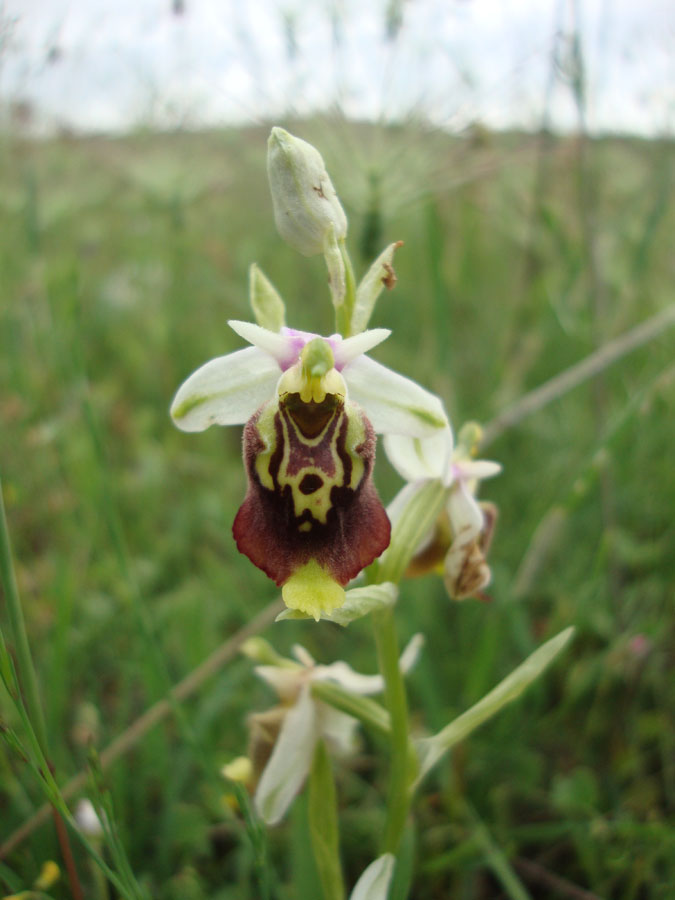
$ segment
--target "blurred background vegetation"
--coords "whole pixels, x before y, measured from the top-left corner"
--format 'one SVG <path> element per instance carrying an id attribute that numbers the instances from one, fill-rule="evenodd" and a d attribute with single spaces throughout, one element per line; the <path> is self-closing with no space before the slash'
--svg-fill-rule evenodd
<path id="1" fill-rule="evenodd" d="M 0 135 L 0 466 L 18 579 L 42 695 L 53 763 L 60 783 L 85 768 L 91 744 L 100 751 L 278 595 L 274 585 L 237 553 L 229 529 L 245 489 L 238 428 L 186 435 L 174 430 L 166 410 L 179 383 L 202 362 L 242 345 L 225 322 L 248 318 L 247 267 L 255 260 L 285 296 L 293 326 L 322 333 L 334 330 L 322 260 L 297 257 L 276 235 L 264 171 L 268 124 L 206 131 L 31 139 L 16 125 Z M 398 609 L 402 640 L 422 630 L 427 647 L 409 682 L 416 727 L 436 730 L 476 700 L 546 638 L 572 623 L 578 631 L 571 648 L 523 699 L 469 738 L 431 778 L 422 794 L 393 896 L 402 900 L 413 865 L 415 898 L 669 898 L 675 883 L 675 761 L 673 651 L 674 333 L 663 334 L 496 437 L 484 454 L 505 468 L 482 492 L 500 506 L 488 601 L 450 602 L 434 576 L 405 583 Z M 489 423 L 520 396 L 672 304 L 675 149 L 671 140 L 491 131 L 478 125 L 453 135 L 415 120 L 386 125 L 351 122 L 336 113 L 276 122 L 320 147 L 349 217 L 351 254 L 360 273 L 387 242 L 405 241 L 396 258 L 397 287 L 380 300 L 372 324 L 394 329 L 376 357 L 441 394 L 456 427 L 469 418 Z M 218 770 L 246 749 L 246 713 L 272 706 L 273 698 L 244 658 L 234 656 L 187 699 L 182 718 L 169 714 L 104 771 L 130 867 L 153 898 L 256 898 L 259 858 Z M 385 774 L 370 736 L 364 734 L 358 758 L 337 769 L 345 871 L 351 884 L 377 853 Z M 368 673 L 376 664 L 367 620 L 348 627 L 285 622 L 263 631 L 281 652 L 300 641 L 322 663 L 341 658 Z M 320 895 L 303 836 L 305 810 L 299 801 L 289 821 L 268 833 L 268 863 L 275 876 L 273 897 L 302 900 Z M 31 818 L 45 797 L 18 755 L 0 752 L 0 843 Z M 9 894 L 32 883 L 45 859 L 60 859 L 53 825 L 36 827 L 0 864 L 0 884 Z M 375 478 L 385 503 L 397 492 L 399 480 L 381 453 Z M 85 856 L 74 848 L 86 896 L 99 896 Z M 1 716 L 14 724 L 8 698 L 0 694 Z M 63 879 L 49 896 L 71 896 Z"/>

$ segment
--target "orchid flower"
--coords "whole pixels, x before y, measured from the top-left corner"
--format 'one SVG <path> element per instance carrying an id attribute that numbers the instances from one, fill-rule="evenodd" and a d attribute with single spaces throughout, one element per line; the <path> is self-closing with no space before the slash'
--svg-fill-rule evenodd
<path id="1" fill-rule="evenodd" d="M 282 704 L 266 712 L 248 717 L 252 735 L 250 754 L 254 770 L 259 775 L 254 800 L 257 811 L 269 825 L 279 822 L 302 787 L 309 773 L 317 742 L 324 739 L 335 754 L 346 755 L 355 750 L 354 736 L 357 720 L 316 698 L 312 691 L 312 685 L 318 682 L 330 682 L 353 694 L 366 696 L 384 691 L 384 681 L 381 675 L 363 675 L 353 670 L 346 662 L 338 661 L 329 665 L 318 665 L 305 648 L 297 645 L 293 649 L 295 661 L 279 657 L 276 664 L 256 666 L 255 672 L 276 691 Z M 421 635 L 414 635 L 401 656 L 400 669 L 406 673 L 416 662 L 423 640 Z"/>
<path id="2" fill-rule="evenodd" d="M 459 443 L 455 446 L 452 430 L 449 424 L 435 435 L 424 440 L 404 435 L 387 435 L 384 441 L 385 451 L 391 463 L 408 482 L 387 508 L 392 523 L 397 521 L 412 496 L 426 483 L 433 479 L 446 494 L 444 512 L 432 533 L 426 536 L 412 561 L 409 574 L 421 574 L 434 568 L 442 561 L 445 585 L 450 596 L 456 599 L 474 596 L 490 583 L 491 574 L 485 558 L 496 518 L 496 507 L 492 504 L 479 503 L 475 497 L 478 481 L 499 474 L 501 467 L 497 462 L 472 459 L 473 452 L 480 439 L 480 427 L 470 423 L 461 430 Z"/>
<path id="3" fill-rule="evenodd" d="M 391 334 L 387 329 L 371 329 L 344 340 L 338 333 L 326 338 L 284 327 L 277 333 L 252 323 L 230 321 L 232 329 L 253 346 L 212 360 L 193 373 L 178 390 L 170 412 L 179 429 L 198 432 L 213 424 L 228 425 L 245 424 L 243 446 L 248 483 L 246 496 L 233 524 L 236 546 L 281 587 L 285 604 L 317 618 L 344 603 L 344 586 L 388 547 L 390 536 L 390 523 L 370 477 L 375 457 L 375 433 L 406 435 L 410 440 L 428 437 L 448 426 L 440 399 L 413 382 L 364 355 Z"/>

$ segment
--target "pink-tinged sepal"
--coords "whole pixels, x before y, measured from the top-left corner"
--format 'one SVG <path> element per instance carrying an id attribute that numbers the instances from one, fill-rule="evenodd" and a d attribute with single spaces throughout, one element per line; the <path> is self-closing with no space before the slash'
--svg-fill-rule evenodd
<path id="1" fill-rule="evenodd" d="M 245 427 L 243 445 L 248 481 L 247 495 L 234 521 L 233 532 L 239 550 L 279 585 L 284 585 L 301 569 L 318 589 L 318 573 L 343 587 L 387 548 L 390 537 L 390 523 L 372 482 L 372 468 L 375 456 L 375 435 L 372 427 L 359 407 L 337 394 L 327 394 L 321 402 L 303 402 L 298 393 L 285 393 L 256 412 Z"/>

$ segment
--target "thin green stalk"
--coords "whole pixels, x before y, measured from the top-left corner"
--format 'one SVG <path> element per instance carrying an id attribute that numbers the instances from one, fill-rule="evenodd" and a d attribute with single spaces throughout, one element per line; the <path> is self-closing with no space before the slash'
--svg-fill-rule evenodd
<path id="1" fill-rule="evenodd" d="M 381 852 L 397 853 L 403 833 L 409 809 L 414 776 L 409 738 L 409 724 L 406 691 L 399 663 L 399 651 L 393 611 L 388 609 L 373 616 L 379 668 L 385 683 L 385 699 L 391 722 L 391 766 L 387 808 L 387 819 Z"/>
<path id="2" fill-rule="evenodd" d="M 43 712 L 38 689 L 38 685 L 29 645 L 11 554 L 9 534 L 5 512 L 1 476 L 0 478 L 0 574 L 5 595 L 5 600 L 15 645 L 19 679 L 30 718 L 43 754 L 47 756 L 47 734 Z"/>
<path id="3" fill-rule="evenodd" d="M 345 295 L 343 301 L 336 309 L 336 331 L 346 337 L 352 336 L 352 320 L 356 299 L 356 282 L 352 263 L 344 240 L 339 243 L 340 251 L 344 265 L 345 273 Z"/>
<path id="4" fill-rule="evenodd" d="M 339 853 L 339 829 L 337 803 L 335 784 L 330 760 L 324 741 L 320 739 L 316 748 L 309 778 L 309 789 L 308 812 L 310 840 L 323 892 L 324 900 L 344 900 L 345 892 Z"/>

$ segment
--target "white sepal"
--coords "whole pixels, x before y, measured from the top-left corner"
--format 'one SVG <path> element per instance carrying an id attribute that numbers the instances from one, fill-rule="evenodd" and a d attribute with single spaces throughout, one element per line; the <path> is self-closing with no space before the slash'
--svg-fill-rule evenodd
<path id="1" fill-rule="evenodd" d="M 386 900 L 394 869 L 395 859 L 394 854 L 388 853 L 379 857 L 368 866 L 361 875 L 350 896 L 349 900 Z"/>
<path id="2" fill-rule="evenodd" d="M 453 439 L 451 429 L 449 425 L 426 438 L 420 438 L 397 434 L 386 435 L 384 439 L 384 449 L 389 460 L 396 470 L 406 481 L 411 482 L 420 479 L 444 479 L 453 449 Z"/>
<path id="3" fill-rule="evenodd" d="M 309 773 L 316 743 L 319 737 L 316 705 L 311 696 L 309 683 L 303 687 L 296 703 L 285 716 L 273 751 L 263 773 L 255 793 L 255 806 L 258 813 L 269 826 L 278 823 L 301 788 Z"/>
<path id="4" fill-rule="evenodd" d="M 237 425 L 246 423 L 256 410 L 273 396 L 279 376 L 279 366 L 267 355 L 256 348 L 250 347 L 209 361 L 194 372 L 179 388 L 169 410 L 175 423 L 181 430 L 188 432 L 202 431 L 214 424 L 223 425 Z"/>
<path id="5" fill-rule="evenodd" d="M 362 355 L 344 368 L 343 374 L 350 393 L 350 398 L 361 406 L 377 433 L 407 434 L 412 436 L 427 437 L 448 425 L 447 418 L 440 399 L 413 381 Z"/>

